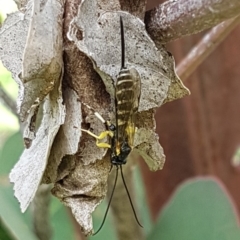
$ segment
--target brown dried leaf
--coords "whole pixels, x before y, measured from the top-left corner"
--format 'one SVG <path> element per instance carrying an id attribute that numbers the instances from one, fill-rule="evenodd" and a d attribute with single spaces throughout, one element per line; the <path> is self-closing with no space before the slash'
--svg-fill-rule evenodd
<path id="1" fill-rule="evenodd" d="M 175 65 L 175 61 L 171 53 L 165 51 L 161 53 L 167 61 L 164 61 L 164 68 L 166 72 L 166 73 L 171 80 L 171 84 L 168 90 L 167 97 L 164 101 L 164 103 L 179 99 L 180 98 L 190 95 L 190 93 L 189 89 L 186 88 L 176 73 Z"/>
<path id="2" fill-rule="evenodd" d="M 133 151 L 137 152 L 138 154 L 142 156 L 151 171 L 155 171 L 160 170 L 162 169 L 165 162 L 165 156 L 162 148 L 159 142 L 159 138 L 157 134 L 155 133 L 156 125 L 155 119 L 154 117 L 155 113 L 154 109 L 138 113 L 136 119 L 136 125 L 138 128 L 135 134 L 134 141 L 134 147 Z"/>
<path id="3" fill-rule="evenodd" d="M 108 176 L 110 170 L 110 166 L 109 155 L 107 157 L 99 161 L 86 165 L 82 162 L 80 158 L 73 157 L 69 157 L 63 160 L 59 168 L 59 176 L 62 176 L 60 181 L 55 184 L 53 190 L 52 188 L 52 193 L 62 201 L 66 205 L 71 208 L 73 214 L 78 222 L 82 228 L 83 233 L 86 235 L 92 235 L 92 221 L 91 214 L 100 203 L 106 194 L 107 188 L 106 184 Z M 66 167 L 68 167 L 68 171 L 66 171 Z M 71 161 L 71 164 L 68 162 Z"/>
<path id="4" fill-rule="evenodd" d="M 157 134 L 149 129 L 143 128 L 139 128 L 141 129 L 138 129 L 135 135 L 134 142 L 135 148 L 132 150 L 135 151 L 140 155 L 142 156 L 151 171 L 156 171 L 162 169 L 165 161 L 165 156 L 163 152 L 163 149 L 159 143 L 159 138 Z"/>

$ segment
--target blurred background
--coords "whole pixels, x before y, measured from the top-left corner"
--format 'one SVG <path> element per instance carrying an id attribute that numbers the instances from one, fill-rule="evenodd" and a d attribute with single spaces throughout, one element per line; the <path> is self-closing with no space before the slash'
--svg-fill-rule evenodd
<path id="1" fill-rule="evenodd" d="M 158 135 L 166 156 L 166 162 L 163 170 L 154 173 L 149 171 L 143 160 L 135 167 L 133 180 L 134 184 L 137 214 L 144 228 L 138 231 L 142 231 L 142 239 L 155 240 L 199 240 L 205 239 L 214 240 L 240 240 L 239 218 L 240 210 L 240 193 L 239 189 L 240 177 L 240 103 L 240 46 L 240 26 L 238 26 L 184 83 L 191 90 L 191 96 L 164 105 L 157 111 L 156 118 Z M 34 228 L 34 219 L 32 206 L 26 213 L 22 214 L 17 201 L 13 196 L 12 186 L 9 182 L 8 177 L 9 172 L 20 156 L 23 149 L 23 145 L 17 116 L 2 102 L 0 94 L 0 240 L 37 240 Z M 50 204 L 50 220 L 53 240 L 71 239 L 75 240 L 83 239 L 69 210 L 64 207 L 56 198 L 51 197 Z M 206 33 L 204 32 L 168 44 L 167 48 L 174 56 L 177 64 L 183 59 Z M 0 62 L 0 88 L 4 90 L 14 102 L 17 96 L 17 84 L 11 79 L 11 75 Z M 112 220 L 111 211 L 102 230 L 99 234 L 88 239 L 117 239 L 115 228 L 117 223 Z M 9 0 L 0 0 L 0 23 L 4 21 L 6 14 L 16 10 L 15 4 Z M 94 227 L 96 230 L 102 220 L 107 203 L 103 202 L 94 215 Z M 149 8 L 154 6 L 161 1 L 150 1 Z M 132 224 L 136 224 L 134 219 Z"/>

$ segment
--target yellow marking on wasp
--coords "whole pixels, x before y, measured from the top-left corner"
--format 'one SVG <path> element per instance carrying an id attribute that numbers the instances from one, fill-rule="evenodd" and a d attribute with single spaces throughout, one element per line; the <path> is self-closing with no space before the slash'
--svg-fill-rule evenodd
<path id="1" fill-rule="evenodd" d="M 101 142 L 99 141 L 107 137 L 108 136 L 112 138 L 114 135 L 115 134 L 111 131 L 105 131 L 101 132 L 99 136 L 96 135 L 90 131 L 89 130 L 81 129 L 82 131 L 87 133 L 96 139 L 96 145 L 100 148 L 111 148 L 111 145 L 107 143 L 103 142 Z"/>
<path id="2" fill-rule="evenodd" d="M 119 80 L 117 83 L 117 85 L 120 85 L 124 83 L 132 83 L 132 79 L 128 79 L 124 80 Z"/>
<path id="3" fill-rule="evenodd" d="M 125 121 L 124 121 L 120 119 L 119 118 L 117 124 L 118 122 L 118 126 L 121 125 L 125 124 Z"/>
<path id="4" fill-rule="evenodd" d="M 118 105 L 125 104 L 123 103 L 128 103 L 130 101 L 128 100 L 120 100 L 116 103 L 118 103 Z"/>
<path id="5" fill-rule="evenodd" d="M 127 123 L 129 124 L 126 129 L 126 130 L 128 137 L 128 142 L 131 148 L 133 148 L 134 138 L 135 133 L 137 129 L 134 124 L 135 123 Z"/>
<path id="6" fill-rule="evenodd" d="M 120 115 L 125 114 L 131 112 L 128 110 L 118 110 L 118 115 Z"/>
<path id="7" fill-rule="evenodd" d="M 127 89 L 118 90 L 116 93 L 116 95 L 117 95 L 128 92 L 132 92 L 134 90 L 131 88 L 129 88 Z"/>
<path id="8" fill-rule="evenodd" d="M 116 146 L 116 154 L 117 156 L 120 155 L 120 143 L 121 142 L 117 141 Z"/>

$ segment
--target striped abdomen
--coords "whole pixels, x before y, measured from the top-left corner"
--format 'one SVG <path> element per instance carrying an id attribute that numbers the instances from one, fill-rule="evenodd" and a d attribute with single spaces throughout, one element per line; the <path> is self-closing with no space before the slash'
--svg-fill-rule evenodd
<path id="1" fill-rule="evenodd" d="M 126 131 L 130 120 L 130 122 L 137 109 L 136 107 L 135 109 L 134 103 L 136 99 L 136 94 L 135 93 L 137 89 L 135 87 L 135 79 L 133 75 L 132 76 L 131 71 L 126 68 L 122 68 L 117 78 L 116 87 L 116 124 L 117 128 L 116 137 L 117 142 L 121 145 L 124 141 L 127 142 L 129 137 Z"/>

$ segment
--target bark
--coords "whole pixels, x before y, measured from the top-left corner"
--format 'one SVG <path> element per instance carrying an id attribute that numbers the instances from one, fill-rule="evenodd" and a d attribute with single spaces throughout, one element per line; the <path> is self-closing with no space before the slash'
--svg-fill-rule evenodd
<path id="1" fill-rule="evenodd" d="M 225 1 L 221 0 L 183 0 L 173 1 L 169 0 L 151 10 L 147 12 L 145 17 L 145 21 L 147 25 L 147 29 L 150 35 L 156 42 L 160 43 L 164 43 L 175 40 L 184 36 L 191 35 L 212 27 L 213 27 L 221 22 L 238 15 L 240 11 L 240 1 L 238 0 Z"/>
<path id="2" fill-rule="evenodd" d="M 218 46 L 228 35 L 240 22 L 240 15 L 232 19 L 226 21 L 220 24 L 215 27 L 201 39 L 201 41 L 194 47 L 192 49 L 188 55 L 179 63 L 176 70 L 179 76 L 182 81 L 186 80 L 195 70 Z"/>

